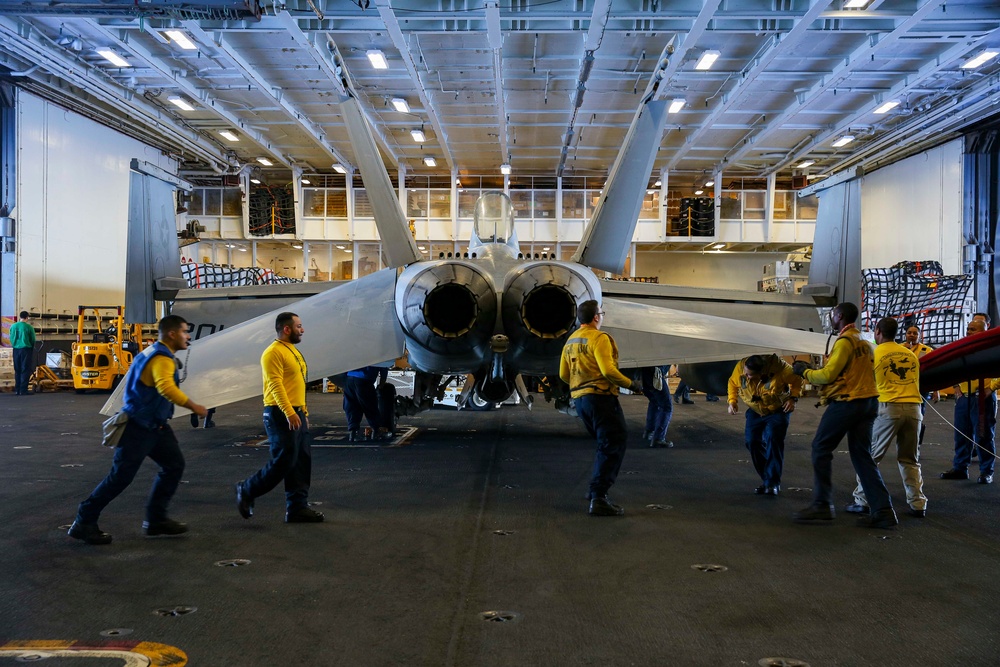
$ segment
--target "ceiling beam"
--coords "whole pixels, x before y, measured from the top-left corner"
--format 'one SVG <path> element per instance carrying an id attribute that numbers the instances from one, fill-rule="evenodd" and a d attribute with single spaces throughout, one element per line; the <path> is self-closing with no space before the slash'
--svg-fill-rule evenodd
<path id="1" fill-rule="evenodd" d="M 731 162 L 735 162 L 748 153 L 753 144 L 779 130 L 792 118 L 805 109 L 819 97 L 845 80 L 853 73 L 854 68 L 860 64 L 870 62 L 878 52 L 903 37 L 912 28 L 916 26 L 930 13 L 937 9 L 944 0 L 927 0 L 913 15 L 899 22 L 892 31 L 884 35 L 875 32 L 860 46 L 838 64 L 831 73 L 822 75 L 806 93 L 797 94 L 796 101 L 771 120 L 753 137 L 751 142 L 740 147 L 727 159 Z"/>
<path id="2" fill-rule="evenodd" d="M 436 112 L 429 95 L 422 82 L 415 63 L 411 54 L 411 50 L 401 29 L 397 18 L 388 0 L 375 0 L 375 4 L 393 44 L 400 56 L 421 101 L 424 110 L 431 125 L 434 129 L 443 158 L 451 171 L 459 169 L 448 146 L 448 136 Z"/>
<path id="3" fill-rule="evenodd" d="M 707 29 L 712 19 L 716 14 L 722 0 L 705 0 L 698 14 L 693 21 L 690 28 L 684 33 L 680 33 L 677 39 L 680 43 L 675 45 L 674 50 L 667 67 L 663 73 L 663 80 L 665 84 L 656 91 L 657 99 L 664 99 L 680 67 L 686 60 L 687 55 L 695 46 Z"/>
<path id="4" fill-rule="evenodd" d="M 667 169 L 673 169 L 687 153 L 704 135 L 712 130 L 714 123 L 722 118 L 742 97 L 762 73 L 767 69 L 774 59 L 783 54 L 805 36 L 809 28 L 828 6 L 832 0 L 813 0 L 808 10 L 797 20 L 792 28 L 786 34 L 776 33 L 770 37 L 772 43 L 762 54 L 755 56 L 751 64 L 740 73 L 739 79 L 731 89 L 723 94 L 722 98 L 709 115 L 699 125 L 698 129 L 686 137 L 684 145 L 676 151 L 666 165 Z"/>

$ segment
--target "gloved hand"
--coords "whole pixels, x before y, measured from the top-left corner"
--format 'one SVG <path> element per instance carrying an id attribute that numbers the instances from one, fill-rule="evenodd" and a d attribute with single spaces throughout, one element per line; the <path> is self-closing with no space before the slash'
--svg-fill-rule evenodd
<path id="1" fill-rule="evenodd" d="M 795 374 L 801 377 L 804 377 L 804 372 L 810 367 L 808 363 L 804 361 L 798 360 L 793 363 L 792 369 Z"/>

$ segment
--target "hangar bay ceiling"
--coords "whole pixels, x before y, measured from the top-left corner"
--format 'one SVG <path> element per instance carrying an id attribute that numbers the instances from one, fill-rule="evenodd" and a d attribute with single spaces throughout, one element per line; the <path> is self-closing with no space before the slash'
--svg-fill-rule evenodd
<path id="1" fill-rule="evenodd" d="M 929 147 L 999 110 L 1000 56 L 974 67 L 961 66 L 984 52 L 1000 51 L 1000 4 L 990 0 L 873 0 L 853 9 L 858 0 L 452 0 L 295 0 L 257 4 L 257 0 L 65 0 L 0 0 L 0 64 L 6 69 L 3 78 L 184 158 L 183 171 L 235 171 L 245 164 L 322 173 L 356 164 L 338 102 L 346 95 L 358 97 L 391 174 L 496 174 L 508 164 L 516 175 L 606 176 L 652 75 L 666 79 L 655 94 L 674 103 L 650 181 L 667 172 L 671 185 L 701 185 L 720 170 L 727 179 L 833 173 L 859 164 L 867 169 Z M 718 59 L 706 70 L 698 65 L 714 54 Z M 379 53 L 386 59 L 384 70 L 372 64 Z"/>

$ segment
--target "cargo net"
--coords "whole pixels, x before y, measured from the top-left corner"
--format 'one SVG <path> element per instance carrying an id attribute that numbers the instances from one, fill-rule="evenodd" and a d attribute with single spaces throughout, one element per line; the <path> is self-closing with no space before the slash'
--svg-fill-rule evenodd
<path id="1" fill-rule="evenodd" d="M 252 236 L 269 236 L 281 234 L 295 234 L 294 201 L 291 189 L 279 187 L 258 187 L 251 191 L 249 199 L 249 231 Z"/>
<path id="2" fill-rule="evenodd" d="M 904 340 L 906 328 L 915 326 L 921 330 L 923 343 L 932 346 L 945 345 L 965 335 L 966 314 L 972 310 L 968 297 L 973 278 L 965 275 L 944 276 L 939 261 L 916 262 L 899 262 L 891 268 L 863 269 L 863 288 L 862 321 L 864 330 L 871 331 L 879 320 L 890 316 L 899 322 L 898 342 Z"/>
<path id="3" fill-rule="evenodd" d="M 273 284 L 296 283 L 301 281 L 296 279 L 280 276 L 268 269 L 256 268 L 238 268 L 221 265 L 190 262 L 184 262 L 181 266 L 183 277 L 187 282 L 189 288 L 213 288 Z"/>

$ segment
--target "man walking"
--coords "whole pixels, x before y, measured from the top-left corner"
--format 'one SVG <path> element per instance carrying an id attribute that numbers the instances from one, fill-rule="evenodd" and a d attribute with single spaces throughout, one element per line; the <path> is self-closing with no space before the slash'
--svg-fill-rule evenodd
<path id="1" fill-rule="evenodd" d="M 673 448 L 673 442 L 667 440 L 667 434 L 672 415 L 673 406 L 668 381 L 669 366 L 658 366 L 641 368 L 642 391 L 648 400 L 646 422 L 643 438 L 651 448 Z"/>
<path id="2" fill-rule="evenodd" d="M 882 460 L 890 443 L 895 439 L 898 465 L 906 493 L 909 514 L 922 519 L 926 515 L 927 499 L 923 492 L 919 456 L 918 435 L 921 429 L 923 400 L 919 392 L 919 362 L 916 355 L 904 346 L 894 342 L 898 329 L 896 319 L 884 318 L 877 323 L 874 336 L 877 344 L 874 354 L 875 383 L 879 394 L 878 414 L 874 423 L 872 453 L 876 466 Z M 848 512 L 868 513 L 869 509 L 865 492 L 859 481 L 854 493 L 854 502 L 845 507 Z"/>
<path id="3" fill-rule="evenodd" d="M 830 314 L 831 325 L 839 333 L 825 366 L 817 370 L 809 369 L 805 362 L 797 361 L 793 366 L 794 372 L 813 385 L 820 386 L 821 400 L 827 405 L 812 443 L 812 461 L 814 469 L 814 503 L 792 516 L 796 522 L 807 523 L 832 520 L 835 516 L 832 494 L 832 464 L 833 452 L 846 434 L 851 460 L 871 508 L 871 515 L 860 523 L 868 527 L 891 529 L 898 524 L 888 491 L 871 454 L 872 428 L 877 412 L 877 391 L 874 378 L 872 346 L 864 340 L 854 324 L 859 314 L 856 304 L 845 302 L 834 307 Z"/>
<path id="4" fill-rule="evenodd" d="M 36 339 L 35 331 L 28 321 L 30 314 L 26 311 L 20 311 L 19 320 L 10 326 L 9 337 L 13 352 L 15 380 L 15 395 L 29 395 L 29 383 L 34 370 L 34 358 Z"/>
<path id="5" fill-rule="evenodd" d="M 738 362 L 728 382 L 728 411 L 730 415 L 737 415 L 737 397 L 742 398 L 746 406 L 745 444 L 750 453 L 752 464 L 763 482 L 753 492 L 758 495 L 777 496 L 780 490 L 785 438 L 792 413 L 801 391 L 801 380 L 793 371 L 791 366 L 775 354 L 767 356 L 752 355 Z"/>
<path id="6" fill-rule="evenodd" d="M 624 414 L 618 400 L 618 387 L 633 389 L 633 382 L 618 370 L 618 349 L 610 334 L 600 331 L 605 316 L 596 300 L 589 300 L 579 304 L 578 319 L 581 325 L 568 339 L 562 351 L 560 366 L 560 378 L 570 386 L 577 413 L 583 421 L 589 433 L 597 439 L 597 446 L 589 495 L 591 500 L 588 514 L 595 516 L 622 516 L 625 509 L 612 503 L 606 494 L 615 481 L 621 466 L 626 448 L 627 430 Z"/>
<path id="7" fill-rule="evenodd" d="M 167 507 L 181 480 L 185 463 L 176 438 L 168 423 L 173 414 L 175 403 L 203 417 L 207 414 L 206 408 L 194 402 L 180 390 L 175 353 L 188 347 L 190 339 L 187 322 L 179 316 L 171 315 L 160 319 L 158 340 L 135 357 L 123 381 L 125 385 L 122 412 L 128 415 L 128 420 L 115 451 L 112 468 L 106 477 L 79 506 L 76 518 L 68 532 L 69 536 L 91 544 L 103 545 L 112 543 L 112 535 L 99 529 L 98 520 L 101 511 L 131 484 L 145 457 L 152 459 L 160 468 L 147 501 L 146 516 L 143 526 L 146 535 L 177 535 L 187 531 L 186 524 L 167 518 Z"/>
<path id="8" fill-rule="evenodd" d="M 979 484 L 989 484 L 993 483 L 996 449 L 994 440 L 996 425 L 997 400 L 994 390 L 1000 387 L 1000 379 L 979 379 L 981 380 L 963 382 L 955 386 L 956 401 L 954 415 L 955 434 L 954 439 L 954 455 L 952 468 L 940 474 L 940 479 L 961 480 L 970 478 L 968 470 L 974 448 L 978 449 L 980 464 Z M 967 327 L 967 337 L 986 331 L 986 324 L 980 320 L 972 320 Z"/>
<path id="9" fill-rule="evenodd" d="M 308 436 L 308 426 L 306 402 L 306 384 L 308 373 L 305 360 L 295 346 L 300 342 L 304 331 L 300 318 L 292 312 L 282 312 L 277 316 L 275 324 L 277 339 L 262 353 L 261 362 L 263 379 L 264 425 L 268 436 L 271 459 L 258 472 L 236 485 L 237 508 L 242 518 L 249 519 L 253 514 L 254 499 L 269 492 L 280 482 L 284 482 L 286 501 L 285 523 L 312 523 L 324 521 L 323 514 L 308 507 L 307 502 L 311 476 L 311 454 Z"/>

